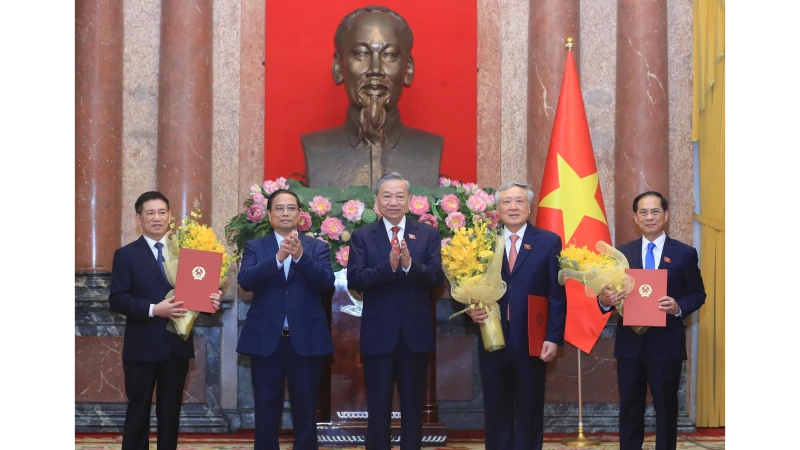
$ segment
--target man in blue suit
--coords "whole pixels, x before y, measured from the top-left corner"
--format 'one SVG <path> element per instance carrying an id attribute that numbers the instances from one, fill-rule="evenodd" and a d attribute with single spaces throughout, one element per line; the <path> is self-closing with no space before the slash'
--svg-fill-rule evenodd
<path id="1" fill-rule="evenodd" d="M 615 349 L 620 397 L 620 415 L 619 420 L 620 450 L 642 450 L 645 428 L 644 418 L 647 388 L 649 384 L 656 416 L 656 450 L 675 450 L 677 442 L 678 394 L 682 364 L 687 358 L 684 319 L 699 309 L 704 303 L 706 296 L 698 262 L 697 251 L 692 247 L 668 237 L 663 230 L 668 220 L 668 200 L 657 192 L 650 191 L 638 195 L 633 202 L 634 221 L 642 231 L 642 237 L 619 247 L 633 269 L 667 269 L 667 295 L 659 299 L 659 308 L 667 313 L 667 327 L 650 327 L 642 334 L 638 334 L 619 320 L 617 325 Z M 598 298 L 602 311 L 608 312 L 615 308 L 625 296 L 625 292 L 604 287 Z"/>
<path id="2" fill-rule="evenodd" d="M 485 437 L 487 450 L 542 449 L 546 363 L 555 358 L 558 346 L 563 344 L 566 315 L 566 295 L 564 286 L 558 282 L 558 256 L 562 248 L 561 238 L 552 232 L 535 227 L 528 222 L 533 193 L 527 184 L 509 183 L 500 187 L 495 194 L 496 204 L 503 224 L 506 248 L 502 276 L 507 285 L 507 291 L 499 302 L 506 347 L 489 353 L 480 344 L 479 359 L 485 407 Z M 530 356 L 528 334 L 528 295 L 534 295 L 546 298 L 548 311 L 545 339 L 539 357 Z M 468 311 L 473 321 L 481 323 L 489 316 L 484 308 Z"/>
<path id="3" fill-rule="evenodd" d="M 122 450 L 145 450 L 149 448 L 148 437 L 152 396 L 156 387 L 157 446 L 158 450 L 174 450 L 177 446 L 180 412 L 184 386 L 189 366 L 189 360 L 194 358 L 193 333 L 185 340 L 166 330 L 167 322 L 185 315 L 187 310 L 182 308 L 183 302 L 174 302 L 174 297 L 164 298 L 171 288 L 162 264 L 170 259 L 166 245 L 171 214 L 168 199 L 159 192 L 151 191 L 141 195 L 135 203 L 136 221 L 142 231 L 141 238 L 115 251 L 113 260 L 109 302 L 111 309 L 126 316 L 122 357 L 128 403 L 123 431 Z M 214 309 L 218 310 L 221 291 L 209 294 Z"/>
<path id="4" fill-rule="evenodd" d="M 394 382 L 397 383 L 401 412 L 401 449 L 420 449 L 422 436 L 422 408 L 426 383 L 428 353 L 435 350 L 434 312 L 431 307 L 429 292 L 442 284 L 444 279 L 441 263 L 441 240 L 438 230 L 428 225 L 406 218 L 410 198 L 410 184 L 400 173 L 392 172 L 380 178 L 376 184 L 375 202 L 383 218 L 354 232 L 351 238 L 347 275 L 349 288 L 363 293 L 363 307 L 360 342 L 368 404 L 368 423 L 366 437 L 366 450 L 390 450 L 391 412 Z"/>
<path id="5" fill-rule="evenodd" d="M 237 282 L 246 291 L 253 292 L 253 299 L 240 335 L 237 352 L 250 356 L 255 405 L 255 450 L 278 450 L 279 423 L 286 379 L 288 383 L 294 434 L 293 450 L 317 450 L 316 410 L 319 388 L 326 355 L 332 354 L 334 349 L 322 300 L 323 293 L 334 288 L 334 275 L 331 268 L 329 246 L 322 241 L 297 233 L 296 228 L 300 221 L 300 202 L 297 194 L 280 188 L 270 195 L 268 201 L 269 219 L 274 231 L 266 236 L 246 242 Z"/>

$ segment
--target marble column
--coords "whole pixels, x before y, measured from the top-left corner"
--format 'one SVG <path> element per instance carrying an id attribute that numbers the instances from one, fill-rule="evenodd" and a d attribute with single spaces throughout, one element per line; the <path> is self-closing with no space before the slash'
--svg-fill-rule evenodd
<path id="1" fill-rule="evenodd" d="M 617 53 L 615 183 L 615 242 L 619 245 L 636 238 L 639 232 L 632 221 L 632 201 L 639 194 L 645 191 L 654 190 L 669 196 L 669 136 L 667 0 L 617 0 Z"/>
<path id="2" fill-rule="evenodd" d="M 212 0 L 198 0 L 191 2 L 176 0 L 163 0 L 161 10 L 161 34 L 160 38 L 157 183 L 158 189 L 169 199 L 173 215 L 179 218 L 184 217 L 197 205 L 203 212 L 202 223 L 211 223 L 212 187 L 212 151 L 213 121 L 212 110 L 213 96 L 212 92 L 213 16 Z"/>
<path id="3" fill-rule="evenodd" d="M 120 246 L 121 222 L 122 97 L 123 91 L 123 2 L 119 0 L 77 0 L 76 5 L 75 42 L 76 56 L 75 79 L 75 147 L 76 151 L 75 180 L 76 197 L 75 214 L 75 272 L 110 272 L 114 251 Z"/>
<path id="4" fill-rule="evenodd" d="M 527 126 L 527 178 L 534 193 L 534 200 L 532 204 L 532 221 L 534 221 L 538 203 L 540 199 L 539 194 L 547 154 L 567 56 L 566 39 L 571 36 L 576 44 L 573 51 L 576 64 L 579 64 L 580 40 L 580 0 L 544 0 L 531 3 L 529 18 Z"/>

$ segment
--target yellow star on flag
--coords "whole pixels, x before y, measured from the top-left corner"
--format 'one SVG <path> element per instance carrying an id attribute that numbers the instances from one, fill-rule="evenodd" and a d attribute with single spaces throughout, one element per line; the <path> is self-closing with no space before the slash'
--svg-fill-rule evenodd
<path id="1" fill-rule="evenodd" d="M 557 153 L 559 188 L 551 192 L 540 201 L 539 207 L 546 207 L 561 210 L 563 215 L 564 233 L 565 242 L 569 242 L 572 236 L 580 224 L 584 217 L 591 217 L 607 225 L 605 216 L 595 197 L 599 182 L 599 178 L 597 172 L 582 178 L 574 171 L 561 155 Z"/>

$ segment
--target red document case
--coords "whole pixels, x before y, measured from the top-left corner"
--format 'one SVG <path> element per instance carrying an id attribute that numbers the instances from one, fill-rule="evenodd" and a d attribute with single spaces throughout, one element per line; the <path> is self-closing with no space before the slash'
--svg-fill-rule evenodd
<path id="1" fill-rule="evenodd" d="M 636 281 L 633 290 L 624 301 L 623 314 L 623 325 L 632 326 L 666 327 L 666 312 L 658 309 L 660 298 L 666 296 L 667 288 L 667 269 L 626 269 L 626 272 Z"/>
<path id="2" fill-rule="evenodd" d="M 548 299 L 542 296 L 528 295 L 528 329 L 529 351 L 529 356 L 541 356 L 543 344 L 546 336 L 548 315 Z"/>
<path id="3" fill-rule="evenodd" d="M 210 295 L 217 292 L 219 288 L 223 254 L 221 253 L 208 251 L 188 249 L 181 249 L 179 258 L 175 289 L 175 301 L 184 301 L 183 308 L 192 311 L 214 313 L 214 309 L 210 299 Z"/>

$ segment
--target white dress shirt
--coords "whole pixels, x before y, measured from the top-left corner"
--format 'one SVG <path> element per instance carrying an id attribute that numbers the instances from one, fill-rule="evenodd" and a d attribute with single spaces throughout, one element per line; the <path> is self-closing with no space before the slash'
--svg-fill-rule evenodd
<path id="1" fill-rule="evenodd" d="M 527 227 L 527 223 L 526 223 L 515 233 L 510 232 L 507 228 L 504 228 L 505 248 L 506 257 L 508 258 L 510 250 L 511 242 L 511 235 L 515 234 L 520 237 L 518 238 L 515 244 L 518 256 L 522 243 L 522 239 Z"/>
<path id="2" fill-rule="evenodd" d="M 158 241 L 156 241 L 147 236 L 143 234 L 143 236 L 154 256 L 158 264 L 158 250 L 155 246 L 156 242 L 161 242 L 163 246 L 162 249 L 162 255 L 164 259 L 164 262 L 170 261 L 170 257 L 167 244 L 168 241 L 167 234 Z M 149 312 L 149 317 L 154 317 L 153 310 L 155 305 L 150 303 Z"/>
<path id="3" fill-rule="evenodd" d="M 285 277 L 288 280 L 289 271 L 291 264 L 285 264 L 286 260 L 280 261 L 276 254 L 276 259 L 279 269 L 283 269 Z M 275 234 L 279 249 L 285 238 L 279 234 L 280 233 L 275 232 Z M 284 328 L 288 328 L 288 315 L 286 315 L 284 322 Z M 301 259 L 303 255 L 296 259 L 292 258 L 292 263 L 297 263 Z"/>
<path id="4" fill-rule="evenodd" d="M 404 232 L 406 225 L 406 218 L 404 215 L 401 220 L 398 224 L 399 230 L 397 234 L 399 244 L 404 240 Z M 385 226 L 389 240 L 391 241 L 394 234 L 392 230 L 393 225 L 383 216 L 383 222 Z M 401 268 L 406 274 L 409 272 L 411 265 L 407 268 L 403 268 L 401 263 Z"/>
<path id="5" fill-rule="evenodd" d="M 662 232 L 662 234 L 652 242 L 655 244 L 653 251 L 655 266 L 654 268 L 658 269 L 666 238 L 666 234 Z M 643 235 L 642 240 L 642 267 L 644 268 L 645 264 L 648 245 L 651 241 L 647 240 Z"/>

